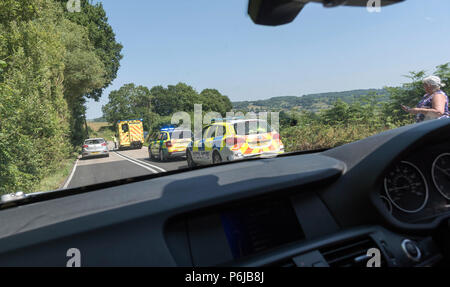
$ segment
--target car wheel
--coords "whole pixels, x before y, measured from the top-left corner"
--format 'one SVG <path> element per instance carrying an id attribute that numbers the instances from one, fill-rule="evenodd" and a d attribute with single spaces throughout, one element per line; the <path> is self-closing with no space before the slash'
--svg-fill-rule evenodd
<path id="1" fill-rule="evenodd" d="M 222 162 L 222 160 L 220 155 L 216 150 L 213 154 L 213 164 L 217 164 Z"/>
<path id="2" fill-rule="evenodd" d="M 187 159 L 187 163 L 189 168 L 197 166 L 197 165 L 193 160 L 191 153 L 188 151 L 186 155 Z"/>

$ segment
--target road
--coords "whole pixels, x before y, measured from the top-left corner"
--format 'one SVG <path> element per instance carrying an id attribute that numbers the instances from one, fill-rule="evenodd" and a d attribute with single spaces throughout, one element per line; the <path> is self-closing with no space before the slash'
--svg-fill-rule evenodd
<path id="1" fill-rule="evenodd" d="M 148 154 L 147 147 L 137 150 L 114 151 L 112 146 L 109 146 L 110 150 L 110 156 L 101 158 L 78 159 L 69 177 L 67 178 L 63 188 L 72 188 L 126 178 L 157 173 L 184 168 L 187 168 L 187 164 L 184 158 L 168 160 L 166 163 L 148 159 Z"/>

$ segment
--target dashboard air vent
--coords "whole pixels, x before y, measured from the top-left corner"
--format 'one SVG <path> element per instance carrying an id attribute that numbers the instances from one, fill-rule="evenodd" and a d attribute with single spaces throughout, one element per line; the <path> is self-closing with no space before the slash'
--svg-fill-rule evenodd
<path id="1" fill-rule="evenodd" d="M 319 250 L 327 262 L 331 267 L 366 267 L 367 261 L 370 259 L 367 255 L 367 251 L 371 248 L 379 248 L 375 242 L 369 237 L 363 237 L 361 238 L 353 239 L 345 241 L 322 248 Z M 386 263 L 381 252 L 381 267 L 385 266 Z"/>
<path id="2" fill-rule="evenodd" d="M 295 263 L 293 262 L 292 258 L 287 258 L 289 259 L 282 260 L 268 266 L 275 267 L 296 267 Z"/>

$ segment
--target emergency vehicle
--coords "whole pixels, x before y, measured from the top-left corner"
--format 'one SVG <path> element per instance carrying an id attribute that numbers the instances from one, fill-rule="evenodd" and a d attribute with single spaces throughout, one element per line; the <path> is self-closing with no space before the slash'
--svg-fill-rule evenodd
<path id="1" fill-rule="evenodd" d="M 219 119 L 204 128 L 202 132 L 202 139 L 192 141 L 188 146 L 186 153 L 187 162 L 189 167 L 193 167 L 197 165 L 205 165 L 219 163 L 223 161 L 231 161 L 254 157 L 273 156 L 280 154 L 284 152 L 284 146 L 277 131 L 271 128 L 267 121 L 256 119 L 250 119 L 233 118 L 229 119 Z"/>
<path id="2" fill-rule="evenodd" d="M 129 120 L 119 120 L 116 127 L 118 140 L 118 149 L 130 148 L 134 148 L 141 149 L 143 145 L 144 141 L 143 119 L 133 119 Z"/>
<path id="3" fill-rule="evenodd" d="M 179 157 L 184 157 L 186 154 L 186 149 L 188 145 L 192 139 L 191 131 L 186 129 L 176 128 L 173 126 L 165 126 L 155 133 L 149 137 L 148 142 L 149 143 L 148 150 L 149 155 L 150 159 L 157 159 L 160 161 L 164 161 L 170 158 Z"/>

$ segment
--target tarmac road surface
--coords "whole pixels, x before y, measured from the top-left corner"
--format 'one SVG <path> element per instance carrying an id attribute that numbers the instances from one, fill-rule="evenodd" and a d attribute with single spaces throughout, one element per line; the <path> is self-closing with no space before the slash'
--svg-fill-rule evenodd
<path id="1" fill-rule="evenodd" d="M 64 184 L 63 188 L 72 188 L 115 180 L 155 173 L 159 173 L 173 170 L 187 168 L 187 163 L 185 158 L 181 158 L 171 159 L 166 162 L 160 162 L 156 160 L 149 160 L 147 147 L 143 147 L 139 150 L 132 150 L 114 151 L 113 146 L 109 143 L 110 152 L 108 157 L 80 159 L 76 161 L 74 168 Z"/>

